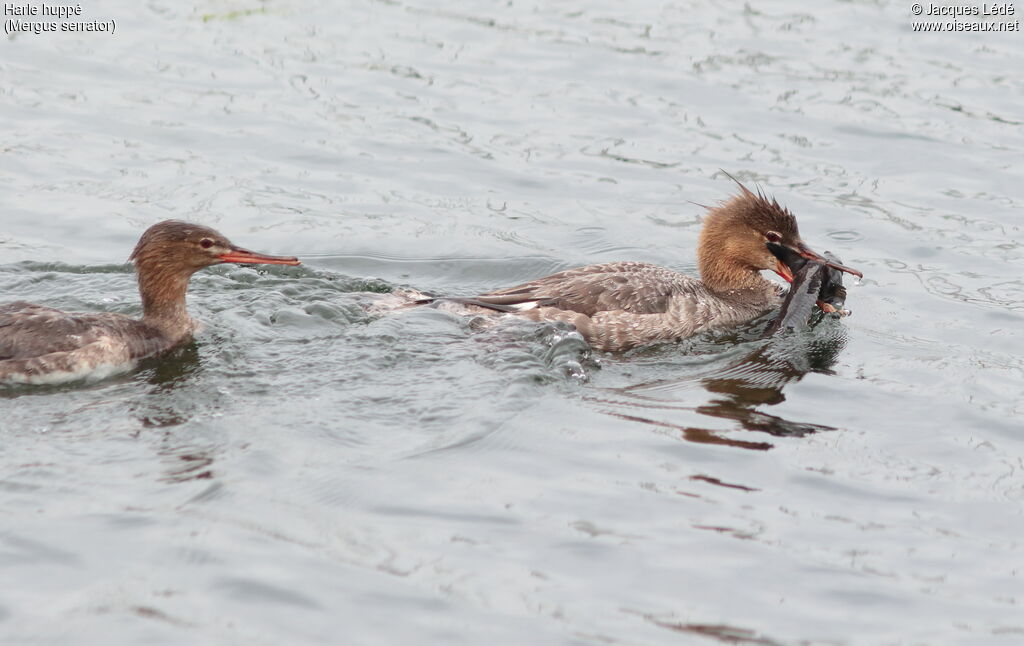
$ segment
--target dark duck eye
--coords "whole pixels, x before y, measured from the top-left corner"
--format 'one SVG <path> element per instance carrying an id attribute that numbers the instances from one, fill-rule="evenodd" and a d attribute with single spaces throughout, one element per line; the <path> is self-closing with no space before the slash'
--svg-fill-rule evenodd
<path id="1" fill-rule="evenodd" d="M 203 238 L 199 243 L 202 248 L 208 249 L 214 245 L 214 240 L 207 238 Z"/>
<path id="2" fill-rule="evenodd" d="M 764 234 L 767 241 L 770 242 L 778 243 L 782 241 L 782 235 L 775 231 L 768 231 Z"/>

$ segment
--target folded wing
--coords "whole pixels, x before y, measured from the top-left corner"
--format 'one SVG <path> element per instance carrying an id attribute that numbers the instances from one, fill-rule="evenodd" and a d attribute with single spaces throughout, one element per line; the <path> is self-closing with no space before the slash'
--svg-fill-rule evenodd
<path id="1" fill-rule="evenodd" d="M 616 262 L 568 270 L 506 289 L 483 294 L 472 299 L 482 304 L 499 306 L 503 309 L 525 310 L 535 307 L 550 307 L 591 316 L 601 312 L 622 311 L 637 314 L 656 314 L 668 312 L 673 296 L 693 292 L 702 288 L 699 281 L 671 270 L 646 263 L 628 262 Z"/>

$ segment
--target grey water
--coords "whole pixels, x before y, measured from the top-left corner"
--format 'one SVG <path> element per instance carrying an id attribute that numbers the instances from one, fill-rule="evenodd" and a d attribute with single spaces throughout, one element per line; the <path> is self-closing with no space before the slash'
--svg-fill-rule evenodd
<path id="1" fill-rule="evenodd" d="M 14 33 L 0 41 L 0 301 L 25 300 L 75 311 L 140 312 L 128 254 L 146 226 L 172 216 L 214 226 L 243 247 L 303 258 L 303 267 L 215 267 L 194 276 L 189 308 L 207 327 L 194 343 L 106 381 L 0 391 L 0 642 L 7 644 L 690 644 L 823 645 L 1018 644 L 1024 642 L 1024 138 L 1024 35 L 1005 33 L 914 33 L 910 2 L 566 2 L 284 1 L 132 2 L 97 0 L 66 21 L 114 21 L 115 32 Z M 736 191 L 723 170 L 767 191 L 797 215 L 805 241 L 865 273 L 859 286 L 847 281 L 849 317 L 762 342 L 763 324 L 615 355 L 591 352 L 571 329 L 519 321 L 492 327 L 428 307 L 385 314 L 374 306 L 398 288 L 464 296 L 587 263 L 638 259 L 693 273 L 702 210 Z"/>

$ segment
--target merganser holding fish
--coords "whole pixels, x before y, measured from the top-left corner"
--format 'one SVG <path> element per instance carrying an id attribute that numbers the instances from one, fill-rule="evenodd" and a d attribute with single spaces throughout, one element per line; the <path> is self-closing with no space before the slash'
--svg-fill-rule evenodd
<path id="1" fill-rule="evenodd" d="M 816 254 L 802 241 L 794 214 L 760 192 L 755 194 L 738 182 L 741 193 L 709 211 L 700 235 L 697 252 L 700 280 L 660 266 L 639 262 L 612 262 L 564 271 L 510 288 L 467 298 L 424 299 L 418 302 L 450 301 L 519 315 L 539 321 L 571 323 L 596 350 L 621 351 L 647 343 L 681 339 L 705 330 L 729 327 L 750 320 L 781 304 L 786 290 L 761 276 L 761 270 L 773 271 L 792 284 L 794 273 L 786 259 L 800 258 L 861 277 L 863 273 Z"/>
<path id="2" fill-rule="evenodd" d="M 152 226 L 143 234 L 129 259 L 135 263 L 143 310 L 143 318 L 137 319 L 114 313 L 69 313 L 21 301 L 0 305 L 0 382 L 31 383 L 54 383 L 128 369 L 138 360 L 164 352 L 189 340 L 198 326 L 186 309 L 186 293 L 190 277 L 201 268 L 223 263 L 299 265 L 298 259 L 260 254 L 236 246 L 210 227 L 170 219 Z"/>

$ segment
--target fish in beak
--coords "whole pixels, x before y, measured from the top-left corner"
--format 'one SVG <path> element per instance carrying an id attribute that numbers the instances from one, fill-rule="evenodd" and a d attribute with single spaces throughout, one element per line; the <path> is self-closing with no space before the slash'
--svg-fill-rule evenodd
<path id="1" fill-rule="evenodd" d="M 848 313 L 843 309 L 847 290 L 842 286 L 841 271 L 863 278 L 863 273 L 839 263 L 837 258 L 828 252 L 823 256 L 809 249 L 804 243 L 800 242 L 794 247 L 776 242 L 770 241 L 765 243 L 769 250 L 776 258 L 776 272 L 790 283 L 794 283 L 794 277 L 810 262 L 814 262 L 830 269 L 821 281 L 817 304 L 826 313 Z"/>

